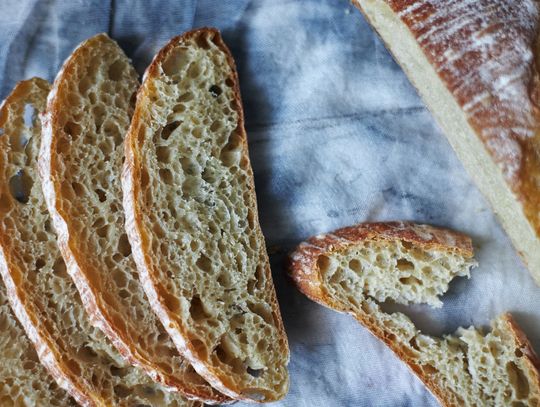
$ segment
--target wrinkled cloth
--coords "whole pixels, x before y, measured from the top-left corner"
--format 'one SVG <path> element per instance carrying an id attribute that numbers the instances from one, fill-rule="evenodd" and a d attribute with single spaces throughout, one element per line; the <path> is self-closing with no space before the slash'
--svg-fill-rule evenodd
<path id="1" fill-rule="evenodd" d="M 169 38 L 194 27 L 214 26 L 220 29 L 235 58 L 239 72 L 251 156 L 256 182 L 261 224 L 270 249 L 274 278 L 291 350 L 289 395 L 275 406 L 437 406 L 436 400 L 394 355 L 349 316 L 339 314 L 309 301 L 295 289 L 286 275 L 285 260 L 287 252 L 306 237 L 358 222 L 382 220 L 410 220 L 453 228 L 471 234 L 480 266 L 473 270 L 471 279 L 457 279 L 443 298 L 444 306 L 437 310 L 424 306 L 409 306 L 404 311 L 426 333 L 436 335 L 453 333 L 458 326 L 485 325 L 503 311 L 512 311 L 537 350 L 540 346 L 540 291 L 520 261 L 489 206 L 474 185 L 412 86 L 358 11 L 345 0 L 134 1 L 130 0 L 2 0 L 0 19 L 0 96 L 4 99 L 18 80 L 38 75 L 52 81 L 62 63 L 80 41 L 103 31 L 119 42 L 141 75 L 155 53 Z"/>

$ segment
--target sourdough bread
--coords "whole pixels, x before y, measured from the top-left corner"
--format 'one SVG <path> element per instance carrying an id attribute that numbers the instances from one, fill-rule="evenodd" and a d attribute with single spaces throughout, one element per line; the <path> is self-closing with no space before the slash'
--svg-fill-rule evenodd
<path id="1" fill-rule="evenodd" d="M 379 303 L 391 301 L 401 304 L 427 303 L 437 307 L 442 305 L 438 297 L 447 291 L 449 282 L 457 276 L 468 276 L 470 267 L 475 266 L 471 241 L 465 235 L 424 225 L 391 222 L 359 225 L 312 238 L 301 244 L 291 256 L 291 275 L 301 291 L 314 301 L 333 309 L 351 314 L 377 337 L 383 341 L 412 369 L 444 406 L 540 406 L 540 386 L 539 363 L 527 339 L 508 313 L 492 320 L 492 330 L 487 333 L 473 327 L 466 329 L 461 328 L 453 335 L 438 338 L 422 334 L 404 313 L 395 312 L 390 314 L 383 311 Z"/>
<path id="2" fill-rule="evenodd" d="M 142 371 L 129 365 L 111 345 L 99 330 L 91 326 L 76 288 L 66 271 L 66 267 L 56 244 L 56 239 L 41 189 L 41 185 L 37 172 L 37 159 L 40 141 L 41 123 L 36 113 L 43 113 L 49 86 L 45 81 L 35 80 L 40 92 L 33 91 L 30 103 L 20 100 L 15 104 L 6 104 L 2 113 L 4 134 L 0 139 L 0 223 L 1 271 L 14 312 L 36 348 L 40 359 L 61 387 L 68 391 L 82 406 L 132 406 L 136 405 L 185 406 L 202 406 L 197 402 L 189 402 L 179 395 L 167 392 L 165 388 L 155 383 Z"/>
<path id="3" fill-rule="evenodd" d="M 137 74 L 125 55 L 115 42 L 103 33 L 83 42 L 66 61 L 54 84 L 47 106 L 47 115 L 40 158 L 45 196 L 58 236 L 60 249 L 89 314 L 95 323 L 109 338 L 127 360 L 147 371 L 153 379 L 192 398 L 197 398 L 210 403 L 225 402 L 227 398 L 209 386 L 179 354 L 172 341 L 150 307 L 138 278 L 130 247 L 125 231 L 120 177 L 123 158 L 123 141 L 133 112 L 134 96 L 138 88 Z"/>
<path id="4" fill-rule="evenodd" d="M 230 397 L 265 402 L 281 399 L 287 393 L 289 351 L 276 297 L 263 235 L 259 226 L 252 170 L 250 165 L 237 75 L 234 62 L 218 31 L 211 29 L 199 29 L 172 39 L 157 55 L 145 74 L 126 143 L 126 160 L 123 177 L 124 203 L 127 230 L 143 284 L 152 305 L 179 349 L 212 385 Z"/>
<path id="5" fill-rule="evenodd" d="M 57 385 L 54 379 L 41 364 L 34 348 L 9 306 L 5 285 L 0 280 L 0 401 L 0 405 L 5 407 L 16 406 L 56 406 L 60 407 L 77 405 L 75 401 L 62 389 Z M 13 170 L 10 158 L 17 156 L 17 161 L 24 161 L 24 145 L 20 142 L 30 139 L 34 133 L 39 134 L 40 128 L 32 126 L 32 110 L 42 111 L 45 106 L 45 101 L 50 85 L 44 80 L 35 78 L 17 84 L 0 108 L 0 177 L 2 186 L 0 197 L 0 268 L 3 274 L 7 273 L 9 255 L 6 257 L 4 248 L 12 242 L 13 235 L 6 233 L 15 226 L 10 224 L 10 218 L 4 215 L 12 209 L 12 203 L 9 197 L 12 193 L 9 181 L 18 175 Z M 29 118 L 29 124 L 24 121 L 25 109 Z M 19 198 L 24 198 L 20 193 Z"/>
<path id="6" fill-rule="evenodd" d="M 438 122 L 472 178 L 491 204 L 496 214 L 536 281 L 540 284 L 540 116 L 538 108 L 540 92 L 540 78 L 538 66 L 538 44 L 540 13 L 538 0 L 511 1 L 503 0 L 456 1 L 428 0 L 353 0 L 379 34 L 420 94 Z"/>

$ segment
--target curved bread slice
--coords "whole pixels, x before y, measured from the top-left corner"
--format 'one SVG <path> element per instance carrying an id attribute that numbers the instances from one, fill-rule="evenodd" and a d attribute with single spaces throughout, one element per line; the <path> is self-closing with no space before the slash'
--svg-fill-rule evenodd
<path id="1" fill-rule="evenodd" d="M 172 341 L 150 307 L 136 273 L 136 267 L 125 231 L 120 177 L 123 158 L 123 142 L 133 110 L 134 95 L 138 87 L 137 75 L 126 56 L 114 41 L 103 33 L 84 42 L 66 61 L 54 84 L 48 102 L 41 160 L 45 195 L 58 236 L 60 248 L 71 275 L 82 297 L 88 313 L 123 355 L 132 363 L 145 369 L 153 379 L 173 389 L 207 402 L 223 402 L 227 398 L 209 386 L 179 354 Z"/>
<path id="2" fill-rule="evenodd" d="M 249 161 L 237 75 L 232 57 L 218 32 L 212 29 L 199 29 L 172 39 L 157 55 L 147 71 L 137 98 L 136 108 L 126 143 L 126 162 L 123 180 L 126 225 L 143 284 L 152 305 L 180 350 L 212 385 L 232 397 L 270 402 L 284 396 L 288 388 L 287 364 L 289 352 L 273 284 L 263 236 L 259 227 L 252 171 Z"/>
<path id="3" fill-rule="evenodd" d="M 0 268 L 14 312 L 36 348 L 40 359 L 61 387 L 65 389 L 81 404 L 87 406 L 132 406 L 136 405 L 171 406 L 202 406 L 197 402 L 188 402 L 178 394 L 169 393 L 161 386 L 155 383 L 142 371 L 127 364 L 98 329 L 91 326 L 78 293 L 69 275 L 56 244 L 56 239 L 47 210 L 37 172 L 37 159 L 40 140 L 41 125 L 36 113 L 44 111 L 49 84 L 41 79 L 23 84 L 19 91 L 29 92 L 30 98 L 12 99 L 2 108 L 0 126 L 5 132 L 0 138 L 0 244 L 2 251 L 2 264 Z"/>
<path id="4" fill-rule="evenodd" d="M 54 379 L 40 363 L 37 353 L 16 318 L 9 305 L 7 293 L 4 284 L 0 282 L 0 396 L 0 406 L 15 406 L 76 406 L 76 402 L 63 390 L 56 383 Z M 20 150 L 25 147 L 19 143 L 32 135 L 32 124 L 29 129 L 24 127 L 24 112 L 27 105 L 27 112 L 36 109 L 40 110 L 44 108 L 45 100 L 49 87 L 46 81 L 36 78 L 18 83 L 12 92 L 6 99 L 0 108 L 0 177 L 4 184 L 15 174 L 9 173 L 9 159 L 12 154 L 10 150 L 14 147 Z M 11 210 L 10 200 L 4 193 L 12 193 L 4 188 L 0 197 L 0 267 L 3 275 L 7 273 L 8 263 L 3 249 L 15 236 L 3 233 L 9 228 L 10 219 L 3 214 Z M 23 154 L 19 153 L 19 157 L 24 159 Z M 39 128 L 34 131 L 39 132 Z"/>
<path id="5" fill-rule="evenodd" d="M 540 386 L 539 363 L 528 341 L 508 313 L 492 321 L 492 331 L 486 334 L 472 327 L 466 329 L 460 328 L 454 335 L 438 338 L 422 334 L 406 316 L 398 312 L 387 314 L 378 304 L 388 300 L 401 304 L 426 303 L 436 306 L 443 305 L 437 297 L 447 291 L 449 282 L 455 277 L 468 275 L 470 267 L 474 264 L 471 240 L 464 235 L 425 225 L 391 222 L 359 225 L 312 238 L 301 244 L 291 256 L 291 274 L 301 291 L 314 301 L 338 311 L 350 313 L 376 336 L 387 344 L 416 374 L 445 406 L 538 406 L 540 402 Z"/>
<path id="6" fill-rule="evenodd" d="M 375 28 L 417 89 L 445 133 L 449 141 L 472 178 L 488 200 L 536 282 L 540 284 L 540 133 L 540 72 L 539 68 L 540 4 L 537 0 L 509 1 L 505 0 L 450 1 L 434 0 L 353 0 Z"/>

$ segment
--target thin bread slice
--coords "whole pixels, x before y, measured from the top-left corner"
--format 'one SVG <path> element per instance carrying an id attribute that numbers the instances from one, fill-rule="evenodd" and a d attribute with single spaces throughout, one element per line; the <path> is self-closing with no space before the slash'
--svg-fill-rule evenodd
<path id="1" fill-rule="evenodd" d="M 389 300 L 400 304 L 427 303 L 436 307 L 443 305 L 438 297 L 447 291 L 449 282 L 456 276 L 468 276 L 470 267 L 474 265 L 472 243 L 466 235 L 425 225 L 396 222 L 363 224 L 312 238 L 301 244 L 291 256 L 291 275 L 301 291 L 311 299 L 334 310 L 351 314 L 377 337 L 383 341 L 412 369 L 444 406 L 540 406 L 540 386 L 539 363 L 527 339 L 508 313 L 493 320 L 491 332 L 485 333 L 473 327 L 466 329 L 461 328 L 453 335 L 437 338 L 422 334 L 404 314 L 397 312 L 389 314 L 379 304 Z"/>
<path id="2" fill-rule="evenodd" d="M 0 405 L 5 407 L 16 406 L 77 406 L 75 400 L 64 390 L 59 387 L 53 377 L 41 364 L 37 353 L 9 306 L 6 286 L 0 280 Z M 14 154 L 12 150 L 18 150 L 18 159 L 24 159 L 24 146 L 19 142 L 29 139 L 34 131 L 39 133 L 40 128 L 34 129 L 32 124 L 25 126 L 24 114 L 34 109 L 39 111 L 44 109 L 46 96 L 49 89 L 48 83 L 42 79 L 35 78 L 18 83 L 0 107 L 0 178 L 4 187 L 0 196 L 0 268 L 4 275 L 7 271 L 7 258 L 4 254 L 4 248 L 12 242 L 14 235 L 4 233 L 13 228 L 4 214 L 12 210 L 10 199 L 4 194 L 12 192 L 7 190 L 7 183 L 14 175 L 9 163 Z"/>
<path id="3" fill-rule="evenodd" d="M 428 0 L 352 0 L 379 34 L 420 94 L 437 121 L 471 177 L 488 200 L 536 282 L 540 284 L 540 146 L 540 116 L 539 112 L 540 80 L 538 39 L 540 27 L 540 3 L 535 0 L 510 1 L 506 0 L 452 1 Z"/>
<path id="4" fill-rule="evenodd" d="M 2 108 L 0 124 L 5 133 L 0 138 L 0 223 L 1 271 L 14 312 L 37 350 L 39 358 L 60 386 L 69 392 L 83 406 L 132 406 L 136 405 L 171 406 L 203 406 L 198 402 L 188 402 L 180 394 L 167 392 L 165 388 L 155 383 L 141 370 L 130 366 L 120 355 L 98 329 L 91 326 L 76 288 L 66 271 L 66 267 L 56 243 L 56 239 L 45 203 L 37 170 L 37 160 L 41 134 L 41 123 L 37 114 L 44 112 L 49 86 L 48 82 L 37 80 L 24 83 L 21 91 L 28 87 L 32 98 L 13 99 Z"/>
<path id="5" fill-rule="evenodd" d="M 137 98 L 136 108 L 126 142 L 126 160 L 123 177 L 124 203 L 127 230 L 143 284 L 154 310 L 158 314 L 178 348 L 213 386 L 231 397 L 266 402 L 282 398 L 287 393 L 289 351 L 276 297 L 263 235 L 259 226 L 252 170 L 249 160 L 238 81 L 234 61 L 217 30 L 204 28 L 173 38 L 156 56 L 147 71 Z"/>
<path id="6" fill-rule="evenodd" d="M 136 267 L 125 231 L 120 177 L 123 158 L 123 142 L 133 110 L 134 96 L 138 88 L 137 74 L 126 56 L 114 41 L 104 34 L 100 34 L 82 43 L 66 61 L 56 79 L 48 101 L 40 160 L 45 196 L 58 236 L 60 249 L 89 314 L 96 324 L 109 338 L 127 360 L 147 371 L 153 379 L 172 389 L 209 403 L 224 402 L 228 399 L 212 388 L 179 353 L 150 306 L 137 276 Z"/>

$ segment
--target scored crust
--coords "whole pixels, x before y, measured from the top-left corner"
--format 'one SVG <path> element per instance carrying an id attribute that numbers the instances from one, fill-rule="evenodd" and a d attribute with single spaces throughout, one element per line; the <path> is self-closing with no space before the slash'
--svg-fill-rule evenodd
<path id="1" fill-rule="evenodd" d="M 233 101 L 231 105 L 238 113 L 237 123 L 240 139 L 242 160 L 247 162 L 247 169 L 249 189 L 254 191 L 254 182 L 247 149 L 247 137 L 244 129 L 242 104 L 240 98 L 240 92 L 235 64 L 233 58 L 217 30 L 209 28 L 201 28 L 174 38 L 157 54 L 145 73 L 143 79 L 143 83 L 137 95 L 137 105 L 125 144 L 126 158 L 122 179 L 124 195 L 124 207 L 126 214 L 126 228 L 144 288 L 153 307 L 180 351 L 193 365 L 196 370 L 221 392 L 237 399 L 262 402 L 275 400 L 283 397 L 288 388 L 288 381 L 278 394 L 266 395 L 261 399 L 244 393 L 234 385 L 233 378 L 221 375 L 209 364 L 202 361 L 197 354 L 197 350 L 191 341 L 187 332 L 178 319 L 170 310 L 166 302 L 171 299 L 164 282 L 159 279 L 151 253 L 149 232 L 144 228 L 143 213 L 146 208 L 141 208 L 141 182 L 143 170 L 147 177 L 140 144 L 146 119 L 152 120 L 144 104 L 151 103 L 153 89 L 149 88 L 152 80 L 160 75 L 161 63 L 166 59 L 176 46 L 199 36 L 211 36 L 213 42 L 225 55 L 228 66 L 231 70 L 229 78 L 233 91 Z M 286 365 L 289 358 L 289 350 L 272 279 L 266 251 L 263 255 L 265 281 L 270 303 L 273 320 L 279 335 L 279 348 Z M 258 226 L 258 219 L 255 195 L 251 193 L 248 198 L 248 204 L 254 215 L 254 223 Z M 264 243 L 262 232 L 258 238 Z"/>
<path id="2" fill-rule="evenodd" d="M 124 321 L 116 321 L 111 313 L 116 308 L 102 296 L 106 295 L 118 295 L 118 290 L 103 292 L 113 281 L 104 279 L 100 272 L 95 271 L 96 265 L 88 260 L 94 256 L 85 252 L 84 239 L 76 224 L 77 220 L 70 216 L 70 199 L 64 196 L 65 179 L 58 179 L 64 169 L 64 163 L 58 146 L 60 134 L 65 131 L 62 124 L 63 106 L 70 101 L 69 84 L 76 77 L 78 70 L 87 68 L 84 64 L 88 54 L 99 47 L 104 47 L 106 52 L 116 52 L 119 59 L 127 62 L 129 72 L 119 79 L 131 82 L 134 92 L 137 88 L 136 73 L 116 44 L 105 34 L 99 34 L 80 44 L 66 61 L 58 74 L 48 99 L 48 104 L 43 126 L 43 140 L 39 163 L 45 197 L 57 232 L 59 246 L 67 265 L 68 271 L 76 285 L 93 325 L 103 331 L 128 362 L 145 370 L 152 379 L 173 391 L 179 391 L 187 397 L 203 401 L 210 404 L 231 402 L 228 398 L 210 387 L 185 361 L 180 359 L 173 344 L 158 338 L 162 335 L 158 329 L 143 327 L 140 332 L 149 332 L 152 336 L 150 340 L 140 341 L 133 337 L 136 332 L 129 329 L 127 324 L 118 325 Z M 153 354 L 148 350 L 159 341 L 171 347 L 162 351 L 171 352 L 169 364 L 177 363 L 169 370 L 160 365 L 164 357 Z M 148 306 L 149 315 L 141 318 L 137 312 L 138 321 L 146 318 L 147 323 L 152 324 L 161 329 L 160 323 L 154 316 Z M 137 310 L 145 309 L 138 303 Z M 135 273 L 135 265 L 132 261 L 132 266 Z M 125 319 L 130 316 L 121 314 Z M 76 200 L 82 198 L 77 195 Z"/>
<path id="3" fill-rule="evenodd" d="M 454 1 L 435 0 L 352 0 L 375 29 L 422 97 L 475 183 L 488 200 L 533 277 L 540 284 L 540 196 L 538 187 L 540 180 L 540 113 L 538 109 L 540 93 L 540 80 L 538 50 L 540 13 L 538 1 L 532 0 L 510 2 L 503 0 Z"/>
<path id="4" fill-rule="evenodd" d="M 382 341 L 402 360 L 436 397 L 443 406 L 458 407 L 460 403 L 455 396 L 441 387 L 437 381 L 430 377 L 414 359 L 407 348 L 400 343 L 386 326 L 361 308 L 354 308 L 332 297 L 325 287 L 318 263 L 320 257 L 342 252 L 348 248 L 358 246 L 365 242 L 403 241 L 425 250 L 441 250 L 448 253 L 456 253 L 469 260 L 473 255 L 472 242 L 468 236 L 454 231 L 406 222 L 384 222 L 380 223 L 366 223 L 337 230 L 331 233 L 315 236 L 300 244 L 290 256 L 289 271 L 298 288 L 310 299 L 328 308 L 351 315 L 375 336 Z M 529 341 L 510 314 L 506 312 L 491 324 L 501 324 L 503 330 L 511 334 L 516 347 L 523 356 L 522 362 L 529 376 L 537 385 L 530 391 L 540 395 L 540 363 Z"/>

